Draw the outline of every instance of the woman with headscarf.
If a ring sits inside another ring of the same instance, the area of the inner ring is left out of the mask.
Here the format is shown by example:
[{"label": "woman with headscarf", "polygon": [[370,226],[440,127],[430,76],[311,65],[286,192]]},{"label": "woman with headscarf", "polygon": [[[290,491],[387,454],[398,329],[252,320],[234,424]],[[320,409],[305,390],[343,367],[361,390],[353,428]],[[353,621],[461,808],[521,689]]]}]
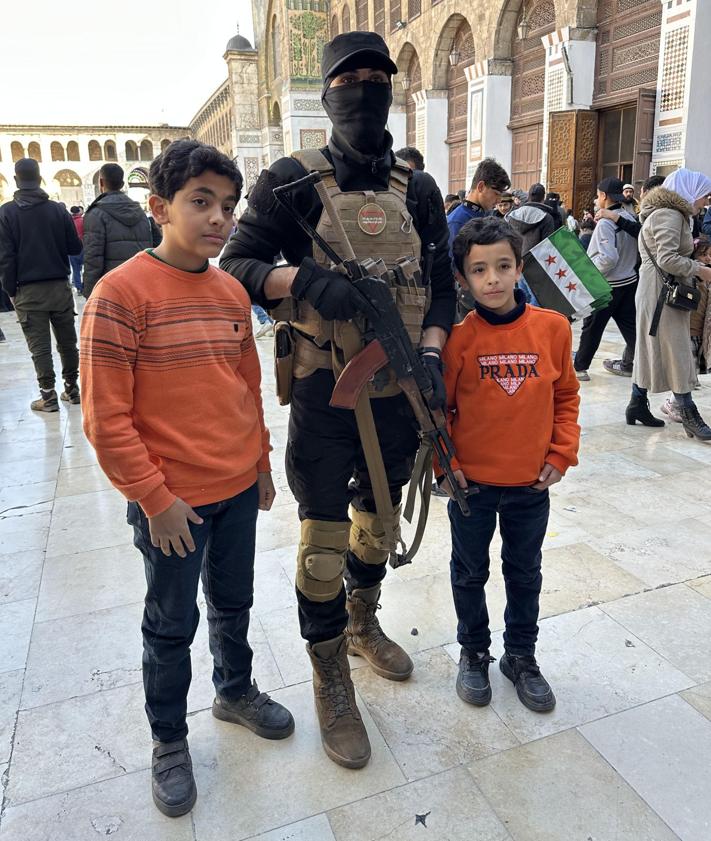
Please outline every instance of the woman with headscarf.
[{"label": "woman with headscarf", "polygon": [[711,428],[704,422],[691,396],[696,377],[695,367],[690,341],[690,311],[663,306],[656,335],[649,335],[663,283],[660,273],[667,273],[689,284],[694,277],[711,281],[711,268],[690,258],[694,248],[690,221],[711,190],[711,179],[704,174],[681,168],[668,176],[662,185],[649,191],[644,197],[640,211],[640,220],[643,224],[640,239],[641,269],[636,299],[637,344],[634,364],[632,398],[625,412],[628,425],[640,421],[644,426],[659,427],[665,423],[651,414],[647,393],[673,392],[687,436],[706,441],[711,440]]}]

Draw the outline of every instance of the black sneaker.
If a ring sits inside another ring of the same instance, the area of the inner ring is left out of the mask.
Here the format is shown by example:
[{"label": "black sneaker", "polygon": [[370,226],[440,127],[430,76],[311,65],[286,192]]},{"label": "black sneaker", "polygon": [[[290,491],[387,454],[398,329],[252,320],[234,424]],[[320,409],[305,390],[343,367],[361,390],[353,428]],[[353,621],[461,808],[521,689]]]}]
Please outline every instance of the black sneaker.
[{"label": "black sneaker", "polygon": [[79,388],[76,382],[71,384],[65,383],[65,389],[60,396],[61,400],[75,404],[80,404],[81,401]]},{"label": "black sneaker", "polygon": [[231,701],[218,697],[213,701],[212,710],[213,716],[223,721],[242,725],[251,730],[259,736],[263,738],[275,740],[287,738],[294,732],[294,720],[291,714],[285,707],[273,700],[265,693],[260,693],[255,680],[250,689],[242,697],[235,701]]},{"label": "black sneaker", "polygon": [[506,652],[499,662],[501,672],[514,683],[520,701],[530,710],[538,712],[547,712],[554,709],[556,702],[554,694],[550,686],[541,673],[534,656],[515,656]]},{"label": "black sneaker", "polygon": [[165,816],[178,817],[190,812],[196,801],[197,793],[187,739],[170,742],[154,742],[152,762],[152,794],[155,805]]},{"label": "black sneaker", "polygon": [[466,702],[478,706],[485,706],[490,703],[492,695],[488,674],[489,664],[495,660],[490,656],[488,651],[472,654],[462,647],[460,656],[459,669],[456,684],[456,690],[459,697]]}]

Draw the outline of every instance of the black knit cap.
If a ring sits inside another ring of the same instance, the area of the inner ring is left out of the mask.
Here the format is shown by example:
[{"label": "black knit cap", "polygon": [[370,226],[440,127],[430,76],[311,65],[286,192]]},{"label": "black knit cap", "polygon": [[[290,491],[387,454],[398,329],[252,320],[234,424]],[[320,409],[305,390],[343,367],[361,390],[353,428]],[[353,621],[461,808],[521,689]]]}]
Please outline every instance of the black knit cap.
[{"label": "black knit cap", "polygon": [[390,56],[388,48],[382,37],[376,33],[367,31],[353,31],[346,33],[340,34],[324,45],[323,54],[321,63],[323,83],[339,73],[349,69],[363,68],[364,67],[382,70],[392,75],[398,72],[397,66]]},{"label": "black knit cap", "polygon": [[14,170],[18,189],[26,189],[36,187],[40,182],[41,178],[38,163],[34,159],[28,158],[22,158],[15,163]]}]

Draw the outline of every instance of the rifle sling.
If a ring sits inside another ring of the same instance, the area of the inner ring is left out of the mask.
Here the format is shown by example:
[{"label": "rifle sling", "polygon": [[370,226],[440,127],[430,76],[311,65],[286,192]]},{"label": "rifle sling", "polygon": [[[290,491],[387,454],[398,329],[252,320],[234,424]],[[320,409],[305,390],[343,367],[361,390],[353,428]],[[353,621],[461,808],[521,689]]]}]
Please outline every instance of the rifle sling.
[{"label": "rifle sling", "polygon": [[418,490],[420,494],[421,502],[416,529],[410,547],[406,552],[403,563],[410,563],[419,549],[424,533],[428,517],[433,477],[433,451],[431,443],[427,439],[423,439],[419,448],[412,474],[403,515],[408,523],[412,522],[415,500]]},{"label": "rifle sling", "polygon": [[[354,410],[355,418],[373,492],[377,515],[382,522],[389,551],[389,563],[394,567],[400,566],[397,548],[400,541],[398,537],[398,527],[392,502],[383,459],[369,397],[365,388],[360,393]],[[359,353],[362,347],[361,335],[357,327],[349,322],[338,322],[341,333],[341,342],[345,363]],[[334,359],[334,372],[337,377],[340,373],[336,366],[342,370],[339,360]]]}]

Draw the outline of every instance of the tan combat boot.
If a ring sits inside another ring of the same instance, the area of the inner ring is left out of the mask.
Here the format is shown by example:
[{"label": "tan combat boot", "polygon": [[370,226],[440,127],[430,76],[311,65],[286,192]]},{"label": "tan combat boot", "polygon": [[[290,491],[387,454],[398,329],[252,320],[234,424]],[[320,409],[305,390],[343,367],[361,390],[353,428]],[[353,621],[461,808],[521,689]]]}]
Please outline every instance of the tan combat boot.
[{"label": "tan combat boot", "polygon": [[345,637],[341,635],[334,639],[306,646],[313,665],[313,680],[316,712],[319,720],[322,743],[327,754],[335,763],[348,768],[360,768],[366,765],[371,755],[369,739],[356,704],[355,695],[347,655]]},{"label": "tan combat boot", "polygon": [[31,402],[31,409],[34,411],[51,413],[59,411],[59,406],[56,391],[53,389],[46,390],[40,389],[40,398]]},{"label": "tan combat boot", "polygon": [[408,679],[413,670],[413,663],[409,656],[400,646],[385,635],[375,614],[378,607],[378,600],[380,593],[380,584],[370,588],[353,590],[347,599],[348,622],[345,634],[348,644],[348,654],[365,657],[374,672],[387,679],[400,681]]}]

